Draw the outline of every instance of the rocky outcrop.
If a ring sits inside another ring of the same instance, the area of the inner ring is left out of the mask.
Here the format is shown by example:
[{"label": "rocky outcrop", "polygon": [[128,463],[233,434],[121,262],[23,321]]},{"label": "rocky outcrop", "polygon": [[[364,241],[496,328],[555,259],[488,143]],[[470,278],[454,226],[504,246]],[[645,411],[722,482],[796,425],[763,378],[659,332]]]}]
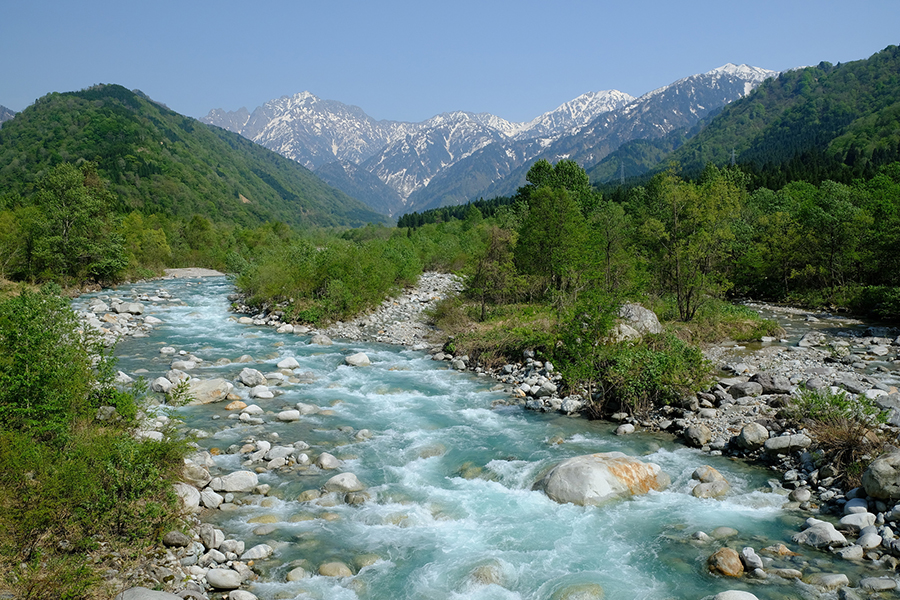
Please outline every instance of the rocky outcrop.
[{"label": "rocky outcrop", "polygon": [[541,480],[536,483],[535,488],[543,490],[550,498],[559,503],[572,503],[578,505],[598,505],[611,500],[646,493],[652,490],[663,490],[669,485],[670,479],[657,464],[643,462],[619,452],[611,452],[579,456],[566,460],[552,468]]}]

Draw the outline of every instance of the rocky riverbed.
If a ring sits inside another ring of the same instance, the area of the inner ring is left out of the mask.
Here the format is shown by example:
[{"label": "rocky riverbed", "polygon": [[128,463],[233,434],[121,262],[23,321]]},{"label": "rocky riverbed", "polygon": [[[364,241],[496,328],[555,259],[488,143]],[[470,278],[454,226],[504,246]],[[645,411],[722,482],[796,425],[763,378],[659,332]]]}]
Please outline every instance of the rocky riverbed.
[{"label": "rocky riverbed", "polygon": [[[839,474],[820,462],[815,440],[804,429],[788,429],[777,412],[800,387],[840,391],[872,399],[891,413],[889,423],[881,427],[881,435],[889,442],[896,441],[900,404],[897,392],[900,340],[892,330],[866,329],[860,323],[823,314],[758,306],[767,316],[780,309],[795,321],[784,339],[765,339],[749,347],[727,344],[708,349],[708,356],[719,369],[720,377],[712,388],[640,420],[623,413],[613,416],[621,424],[616,432],[624,436],[641,430],[669,432],[712,456],[729,455],[770,464],[788,500],[785,506],[811,518],[796,531],[795,543],[830,552],[856,574],[859,568],[871,569],[872,578],[854,576],[853,588],[845,574],[812,567],[814,559],[793,556],[786,548],[745,546],[733,555],[710,554],[710,570],[718,574],[754,579],[804,577],[815,594],[841,589],[841,597],[867,597],[897,587],[894,572],[900,552],[900,512],[889,490],[895,471],[890,461],[866,486],[848,491],[836,483]],[[319,332],[284,323],[277,310],[239,318],[250,324],[274,326],[280,333],[310,335],[312,343],[327,344],[330,337],[398,344],[430,352],[434,361],[445,361],[452,370],[470,370],[497,380],[496,387],[508,393],[502,404],[523,404],[531,410],[578,415],[585,405],[583,397],[559,395],[562,383],[552,364],[543,363],[527,352],[519,362],[489,371],[467,357],[447,355],[436,344],[433,329],[424,322],[423,311],[442,298],[459,291],[461,283],[451,275],[429,274],[413,289],[386,303],[373,313]],[[181,580],[181,597],[222,597],[243,600],[255,597],[249,592],[211,584],[208,576],[253,579],[252,561],[264,558],[267,548],[246,548],[239,540],[227,540],[216,527],[196,521],[186,537],[167,536],[167,549],[135,575],[148,583]],[[162,292],[130,298],[97,298],[84,319],[108,337],[145,335],[154,325],[135,304],[180,302]],[[191,507],[220,511],[249,494],[265,497],[267,490],[257,482],[212,482],[210,457],[202,452],[192,458],[183,495]],[[300,442],[279,445],[260,441],[235,450],[245,456],[246,480],[257,470],[279,469],[279,459],[292,466],[310,460]],[[721,497],[729,489],[713,473],[697,472],[694,496]],[[623,325],[639,333],[654,326],[639,309],[623,311]],[[694,544],[705,544],[726,534],[720,531],[698,532],[693,537]],[[148,421],[145,435],[164,425],[164,421]],[[284,378],[299,377],[289,366],[279,367]],[[248,373],[246,381],[237,382],[252,391],[254,373]],[[190,363],[199,357],[181,354],[174,358]],[[241,409],[241,420],[260,418]],[[340,494],[365,494],[364,490],[344,491]],[[163,597],[134,595],[130,599]]]}]

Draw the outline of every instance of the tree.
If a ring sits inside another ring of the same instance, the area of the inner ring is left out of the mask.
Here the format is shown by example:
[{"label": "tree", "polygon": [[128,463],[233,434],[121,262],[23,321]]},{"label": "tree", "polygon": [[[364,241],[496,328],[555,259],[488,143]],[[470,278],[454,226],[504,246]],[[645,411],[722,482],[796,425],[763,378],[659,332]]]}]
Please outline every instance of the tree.
[{"label": "tree", "polygon": [[531,194],[528,212],[520,228],[519,240],[515,250],[515,260],[520,271],[537,277],[546,282],[542,285],[544,294],[551,290],[577,292],[583,264],[583,250],[586,238],[585,222],[578,205],[566,189],[545,187],[539,188]]},{"label": "tree", "polygon": [[580,208],[583,215],[587,215],[599,199],[591,187],[589,177],[582,167],[572,160],[561,160],[552,166],[546,159],[540,159],[533,164],[526,175],[528,185],[518,188],[517,197],[529,204],[530,199],[534,192],[543,187],[567,190]]},{"label": "tree", "polygon": [[115,231],[108,212],[111,196],[92,163],[84,163],[80,169],[69,163],[61,163],[50,171],[40,181],[32,205],[41,212],[34,234],[32,255],[33,264],[30,276],[42,279],[55,279],[60,277],[87,278],[102,281],[114,279],[126,266],[122,239]]},{"label": "tree", "polygon": [[641,231],[650,249],[660,287],[675,294],[680,320],[690,321],[708,297],[721,295],[731,286],[726,273],[728,253],[733,237],[730,224],[741,203],[743,191],[723,177],[710,177],[701,186],[683,181],[670,170],[655,177],[648,195],[649,204]]},{"label": "tree", "polygon": [[469,293],[480,300],[480,320],[484,322],[486,315],[486,306],[488,302],[499,303],[505,302],[516,294],[518,285],[518,278],[513,260],[514,233],[495,226],[490,229],[487,247],[476,263],[474,272],[467,282],[467,288]]}]

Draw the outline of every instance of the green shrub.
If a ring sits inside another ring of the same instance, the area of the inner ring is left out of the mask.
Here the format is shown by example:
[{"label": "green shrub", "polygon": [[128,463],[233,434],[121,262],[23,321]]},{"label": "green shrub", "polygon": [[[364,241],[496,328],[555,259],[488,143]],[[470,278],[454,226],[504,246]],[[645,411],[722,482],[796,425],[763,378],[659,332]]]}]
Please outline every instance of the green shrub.
[{"label": "green shrub", "polygon": [[102,355],[103,347],[87,334],[79,333],[77,320],[66,299],[59,296],[56,286],[46,286],[38,292],[24,290],[17,296],[0,302],[0,424],[5,429],[26,431],[38,440],[64,442],[77,419],[88,417],[108,388],[94,386],[98,375],[93,366],[92,355]]},{"label": "green shrub", "polygon": [[593,407],[595,414],[599,415],[612,411],[624,410],[636,414],[643,414],[655,406],[667,404],[687,394],[695,392],[709,383],[711,367],[698,348],[687,343],[672,334],[646,335],[638,342],[623,342],[604,346],[597,360],[597,391]]}]

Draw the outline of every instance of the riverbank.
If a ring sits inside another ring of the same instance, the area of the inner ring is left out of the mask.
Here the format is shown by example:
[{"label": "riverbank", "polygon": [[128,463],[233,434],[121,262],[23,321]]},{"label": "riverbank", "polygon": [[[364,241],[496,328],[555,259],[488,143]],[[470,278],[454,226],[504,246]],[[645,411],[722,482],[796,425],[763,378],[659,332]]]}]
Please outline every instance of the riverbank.
[{"label": "riverbank", "polygon": [[[708,392],[709,396],[698,396],[695,408],[693,401],[684,407],[675,407],[672,413],[658,415],[643,422],[628,422],[627,414],[623,418],[623,425],[630,425],[638,430],[644,428],[652,431],[657,430],[664,430],[672,434],[677,434],[680,427],[684,432],[693,425],[704,425],[710,428],[712,432],[717,430],[710,426],[719,421],[728,423],[727,419],[736,419],[730,426],[733,430],[739,424],[748,424],[762,418],[766,417],[769,409],[774,408],[767,396],[776,396],[780,394],[763,394],[759,396],[748,395],[735,398],[729,391],[743,381],[731,382],[727,380],[735,378],[734,368],[729,372],[722,371],[725,376],[720,383],[722,390],[714,389]],[[570,401],[568,407],[572,408],[573,398],[561,398],[552,390],[551,385],[555,386],[558,381],[558,377],[551,365],[536,362],[532,356],[525,356],[519,364],[501,368],[498,372],[488,372],[472,361],[468,361],[463,357],[449,356],[439,351],[439,347],[427,337],[434,334],[433,330],[423,323],[422,337],[416,338],[406,338],[414,340],[412,344],[405,344],[409,347],[427,348],[432,350],[431,355],[433,360],[446,362],[449,368],[457,370],[471,370],[482,373],[486,378],[489,374],[499,377],[497,385],[506,390],[505,399],[500,402],[504,404],[514,403],[519,404],[530,402],[532,407],[549,413],[558,412],[566,401]],[[418,290],[408,297],[404,298],[405,302],[398,299],[384,305],[381,310],[376,313],[350,323],[335,325],[350,333],[357,335],[359,340],[365,336],[381,336],[372,340],[385,344],[391,338],[388,331],[405,332],[405,329],[391,329],[390,325],[403,324],[404,320],[413,319],[416,312],[421,316],[421,305],[431,303],[437,295],[434,288]],[[210,544],[216,546],[215,536],[201,543],[203,551],[198,553],[194,547],[200,539],[201,533],[199,522],[195,522],[188,536],[194,540],[191,546],[186,547],[174,546],[160,556],[160,562],[152,568],[165,568],[174,573],[183,573],[189,577],[194,577],[196,581],[202,581],[211,564],[221,564],[233,571],[237,570],[236,565],[245,561],[241,560],[242,553],[232,552],[235,556],[230,558],[228,553],[221,552],[225,562],[221,563],[210,563],[218,556],[209,550]],[[888,538],[888,545],[883,547],[880,541],[872,553],[872,548],[863,549],[862,545],[849,542],[858,540],[866,534],[849,536],[845,539],[845,543],[835,543],[835,549],[839,551],[849,547],[847,560],[856,561],[847,563],[848,567],[857,568],[860,561],[852,557],[861,549],[866,560],[865,565],[869,565],[873,571],[882,573],[891,571],[890,560],[893,556],[889,536],[895,534],[897,529],[892,520],[893,513],[892,507],[884,503],[879,507],[876,500],[871,503],[861,498],[865,504],[865,513],[872,515],[873,522],[871,526],[876,528],[874,533],[880,537],[882,542]],[[317,332],[306,330],[296,331],[292,325],[289,330],[285,323],[280,323],[276,315],[255,315],[241,319],[248,319],[250,324],[275,326],[273,333],[280,330],[283,334],[274,337],[285,341],[274,344],[293,344],[291,333],[301,333],[305,335],[324,335],[327,331]],[[751,375],[756,374],[762,368],[754,363],[752,358],[746,358],[749,349],[751,355],[758,350],[754,348],[739,349],[732,346],[722,346],[722,354],[718,358],[721,364],[739,365],[738,358],[752,368],[742,372],[741,378],[749,379]],[[786,480],[779,486],[785,494],[800,490],[808,489],[813,485],[823,488],[827,492],[831,488],[825,483],[826,477],[819,477],[821,473],[815,475],[816,482],[811,481],[813,471],[804,471],[801,463],[800,468],[796,474],[797,478],[790,481]],[[733,449],[730,443],[732,437],[739,435],[740,429],[735,433],[729,430],[729,426],[724,426],[720,435],[709,440],[705,449],[711,460],[715,459],[717,454],[731,454]],[[167,293],[163,288],[155,291],[150,291],[125,298],[128,302],[144,300],[160,307],[176,307],[181,305],[181,300]],[[267,494],[256,491],[246,499],[251,504],[243,504],[242,493],[233,493],[241,503],[236,506],[247,506],[258,503],[268,507]],[[193,362],[194,354],[200,354],[195,358],[206,358],[206,361],[201,361],[197,364],[209,366],[219,361],[209,360],[214,357],[205,356],[199,351],[188,352],[173,358]],[[842,506],[860,509],[859,503],[851,504],[845,494],[847,490],[840,490],[840,497],[837,493],[831,499],[834,507]],[[248,427],[254,427],[255,419],[267,422],[275,421],[275,414],[268,417],[262,415],[256,416],[247,413],[247,420],[241,415],[241,420]],[[259,441],[253,441],[252,449],[249,445],[250,441],[243,445],[249,449],[245,455],[241,445],[237,445],[236,453],[240,449],[240,454],[246,458],[252,454],[260,452]],[[803,502],[809,502],[805,508],[812,514],[816,514],[815,502],[811,496],[804,501],[794,500],[797,504],[796,508],[800,509]],[[786,453],[778,452],[773,453],[774,458],[778,459],[780,454],[802,457],[802,452],[790,450]],[[351,336],[345,336],[340,334],[341,329],[326,330],[335,338],[347,339]],[[190,556],[194,556],[199,561],[202,556],[205,563],[186,565],[181,561],[190,560]],[[796,358],[798,351],[794,351],[785,349],[786,354],[777,360],[784,362],[785,357]],[[818,364],[818,354],[808,351],[811,362],[806,366]],[[434,452],[440,453],[447,451],[430,448],[421,451],[428,453],[423,456],[434,456]],[[867,365],[867,369],[878,371],[874,360],[860,362]],[[716,448],[718,438],[725,439],[727,435],[728,443],[721,449]],[[116,306],[126,304],[120,297],[120,302],[113,302],[112,298],[108,298],[108,304]],[[886,356],[890,359],[895,360],[896,350],[890,348]],[[263,468],[267,472],[270,466],[267,460],[255,468]],[[147,318],[139,315],[133,315],[130,321],[136,321]],[[792,436],[785,436],[790,441],[802,442],[802,438],[796,438]],[[452,293],[452,280],[448,280],[447,293]],[[201,310],[194,310],[191,314],[203,315],[207,311]],[[768,347],[778,347],[781,342],[771,341]],[[274,375],[268,380],[272,386],[277,379]],[[783,469],[786,465],[780,465],[777,460],[772,465]],[[359,432],[354,429],[346,434],[355,436]],[[252,389],[248,387],[240,393],[244,396]],[[270,446],[269,450],[285,443],[279,442]],[[295,447],[292,451],[292,456],[298,455],[299,450]],[[281,388],[274,386],[270,388],[277,394]],[[774,363],[764,365],[766,370],[774,367]],[[788,365],[792,368],[799,368],[806,363],[795,365]],[[536,378],[532,385],[526,382],[532,377]],[[670,421],[669,427],[660,427],[666,421]],[[698,544],[703,543],[703,537],[698,535]],[[272,506],[277,506],[280,500],[274,499]],[[195,590],[197,594],[206,593],[204,590]],[[149,572],[159,581],[155,571]],[[866,347],[877,347],[877,344],[867,344]],[[314,343],[313,347],[328,348]],[[841,555],[837,555],[836,560],[844,560]],[[141,328],[133,328],[132,330],[139,333]],[[762,456],[764,452],[760,449],[757,456]],[[798,498],[802,498],[802,493],[793,495]],[[328,407],[322,407],[322,411],[328,412]],[[284,440],[290,445],[293,440],[289,439]],[[417,302],[410,302],[414,298],[420,298]],[[773,356],[777,355],[777,351],[770,351]],[[248,329],[248,336],[255,335]],[[767,435],[774,431],[767,428]],[[625,433],[629,428],[625,427],[621,433]],[[271,471],[279,468],[271,465]],[[802,561],[807,565],[811,559]],[[527,391],[521,386],[528,385]],[[577,410],[572,410],[572,414],[577,414]],[[735,393],[742,388],[736,387]],[[396,335],[396,339],[400,339],[401,335]],[[886,367],[888,371],[892,371],[891,367]],[[876,525],[878,519],[883,522]],[[225,544],[229,549],[233,545]],[[863,347],[854,349],[862,351]],[[234,468],[236,464],[228,463]],[[184,285],[192,285],[188,281]],[[784,473],[788,473],[791,469],[787,469]],[[546,383],[540,378],[546,378]],[[475,470],[474,464],[470,469]],[[817,345],[809,347],[815,349]],[[878,356],[874,352],[871,356]],[[798,514],[805,514],[804,510]],[[870,375],[867,371],[864,376]],[[856,501],[860,498],[851,498]],[[654,425],[656,419],[660,420]],[[320,343],[325,341],[320,338]],[[296,372],[292,376],[297,377]],[[777,439],[774,435],[771,439]],[[316,451],[322,451],[321,447]],[[872,543],[868,540],[866,544]],[[124,313],[114,313],[118,315]],[[839,340],[844,336],[839,336]],[[507,377],[507,381],[502,380]],[[225,509],[216,509],[220,511]]]}]

